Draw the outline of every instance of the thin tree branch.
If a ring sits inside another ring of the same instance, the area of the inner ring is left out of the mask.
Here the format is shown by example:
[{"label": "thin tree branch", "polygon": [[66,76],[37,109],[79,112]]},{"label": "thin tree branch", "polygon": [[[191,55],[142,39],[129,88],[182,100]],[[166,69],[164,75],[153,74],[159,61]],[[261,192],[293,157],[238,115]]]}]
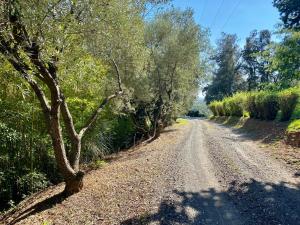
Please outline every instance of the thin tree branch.
[{"label": "thin tree branch", "polygon": [[62,96],[62,103],[60,108],[66,129],[67,132],[70,139],[77,141],[79,137],[75,129],[73,119],[68,107],[66,100],[64,96]]},{"label": "thin tree branch", "polygon": [[13,58],[8,58],[8,60],[14,67],[23,77],[29,84],[35,93],[40,103],[44,113],[45,119],[46,117],[47,126],[49,126],[48,121],[50,114],[50,107],[48,103],[48,101],[43,91],[39,86],[37,82],[28,74],[25,68],[14,60]]},{"label": "thin tree branch", "polygon": [[112,59],[113,64],[117,74],[117,78],[118,86],[120,92],[123,92],[122,85],[121,87],[122,83],[121,80],[120,71],[118,66],[114,59]]},{"label": "thin tree branch", "polygon": [[98,107],[94,112],[85,125],[80,131],[79,134],[79,136],[81,139],[86,132],[88,130],[92,127],[93,123],[97,120],[99,114],[103,109],[109,101],[115,98],[122,93],[118,92],[117,93],[109,96],[102,101]]},{"label": "thin tree branch", "polygon": [[50,108],[48,101],[43,91],[39,86],[37,82],[29,75],[28,71],[30,68],[27,64],[22,61],[17,51],[14,51],[9,45],[3,38],[4,37],[0,36],[0,52],[5,55],[7,59],[13,66],[22,76],[30,85],[31,87],[34,91],[39,100],[45,115],[49,116]]},{"label": "thin tree branch", "polygon": [[94,112],[82,129],[80,130],[79,134],[79,138],[82,138],[86,131],[90,129],[95,121],[97,120],[99,114],[103,109],[106,105],[108,103],[113,99],[123,94],[123,92],[121,80],[120,71],[118,66],[114,59],[112,59],[113,64],[117,74],[117,81],[119,90],[114,94],[109,96],[102,101],[98,107]]}]

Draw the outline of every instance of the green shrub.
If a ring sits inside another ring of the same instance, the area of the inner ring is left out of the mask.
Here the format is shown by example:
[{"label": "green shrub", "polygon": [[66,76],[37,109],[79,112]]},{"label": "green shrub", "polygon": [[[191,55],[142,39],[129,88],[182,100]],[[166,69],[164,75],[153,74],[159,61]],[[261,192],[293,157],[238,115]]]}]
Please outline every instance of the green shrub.
[{"label": "green shrub", "polygon": [[230,99],[228,96],[227,98],[225,98],[223,99],[222,104],[223,108],[224,116],[231,116],[230,101],[229,103]]},{"label": "green shrub", "polygon": [[225,99],[226,104],[226,108],[228,112],[229,115],[227,116],[234,116],[239,117],[243,116],[244,112],[243,105],[244,100],[245,102],[245,93],[238,93],[234,95],[231,97],[227,97],[229,98]]},{"label": "green shrub", "polygon": [[217,101],[216,103],[216,107],[217,115],[220,116],[225,116],[225,112],[223,102],[221,101]]},{"label": "green shrub", "polygon": [[218,116],[215,104],[214,103],[213,101],[212,103],[210,103],[208,107],[209,107],[209,108],[213,114],[214,116]]},{"label": "green shrub", "polygon": [[246,94],[246,97],[244,102],[243,103],[243,107],[245,111],[249,113],[250,118],[258,118],[258,113],[257,108],[255,102],[256,94],[258,93],[254,92],[250,92]]},{"label": "green shrub", "polygon": [[23,195],[28,195],[40,190],[43,189],[49,185],[49,183],[46,177],[43,173],[35,172],[31,172],[19,178],[17,181],[19,188],[19,189]]},{"label": "green shrub", "polygon": [[256,116],[257,119],[262,119],[263,121],[264,117],[264,112],[263,114],[264,108],[264,99],[263,101],[265,93],[266,92],[260,91],[262,92],[258,92],[255,96],[255,105],[254,105],[256,113],[257,113]]},{"label": "green shrub", "polygon": [[296,105],[298,101],[299,95],[299,88],[291,88],[280,92],[278,95],[279,109],[280,107],[281,112],[281,116],[280,120],[283,121],[289,121],[295,109]]},{"label": "green shrub", "polygon": [[225,116],[224,106],[222,101],[214,101],[210,103],[209,106],[210,110],[213,112],[214,116]]},{"label": "green shrub", "polygon": [[258,113],[258,117],[259,119],[268,120],[273,120],[275,119],[279,109],[278,96],[279,95],[275,92],[267,91],[261,91],[260,93],[259,91],[255,97],[255,106]]},{"label": "green shrub", "polygon": [[292,119],[300,119],[300,104],[299,100],[300,92],[300,88],[297,87],[284,90],[280,92],[276,91],[242,92],[234,94],[232,97],[227,97],[220,101],[216,101],[212,102],[209,106],[215,116],[234,116],[239,117],[247,115],[251,118],[266,120],[273,120],[277,118],[282,121],[286,121]]}]

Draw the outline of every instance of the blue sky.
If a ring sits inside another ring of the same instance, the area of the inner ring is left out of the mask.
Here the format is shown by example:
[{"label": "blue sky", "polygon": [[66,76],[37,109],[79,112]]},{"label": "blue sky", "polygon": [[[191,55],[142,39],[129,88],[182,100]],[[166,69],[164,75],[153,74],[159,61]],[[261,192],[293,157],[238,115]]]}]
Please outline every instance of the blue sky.
[{"label": "blue sky", "polygon": [[173,0],[172,5],[184,9],[188,7],[193,9],[195,13],[195,20],[201,25],[209,28],[211,32],[211,40],[213,44],[219,38],[222,31],[228,33],[236,33],[240,40],[240,45],[243,45],[245,39],[253,29],[257,29],[259,30],[264,29],[275,30],[275,26],[279,23],[279,14],[276,8],[272,7],[272,0]]}]

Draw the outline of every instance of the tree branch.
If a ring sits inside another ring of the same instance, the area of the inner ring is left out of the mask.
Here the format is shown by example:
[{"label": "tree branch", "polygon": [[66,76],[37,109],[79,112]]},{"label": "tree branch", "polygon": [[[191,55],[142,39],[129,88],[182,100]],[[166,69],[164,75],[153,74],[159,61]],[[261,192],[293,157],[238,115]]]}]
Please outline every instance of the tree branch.
[{"label": "tree branch", "polygon": [[95,121],[97,120],[99,114],[103,109],[106,105],[108,103],[113,99],[123,94],[123,92],[121,80],[120,71],[118,66],[114,59],[112,59],[112,62],[116,71],[117,75],[117,81],[119,90],[114,94],[109,96],[102,101],[98,107],[94,112],[85,125],[80,131],[79,134],[79,136],[81,139],[86,132],[86,131],[90,129]]},{"label": "tree branch", "polygon": [[97,119],[99,114],[103,109],[107,103],[111,100],[115,98],[122,93],[118,92],[116,92],[116,94],[111,95],[106,98],[102,101],[98,107],[94,112],[85,125],[80,131],[79,133],[79,137],[83,137],[87,130],[91,128],[93,124]]},{"label": "tree branch", "polygon": [[20,20],[20,16],[18,12],[14,10],[10,10],[9,15],[9,24],[11,28],[11,33],[10,31],[12,41],[10,42],[15,42],[16,43],[16,47],[20,47],[26,54],[29,58],[31,62],[35,67],[39,73],[34,74],[45,83],[46,83],[49,88],[52,88],[56,78],[55,73],[51,74],[47,68],[47,67],[44,62],[40,59],[40,49],[39,45],[35,41],[30,38],[24,25]]},{"label": "tree branch", "polygon": [[64,96],[62,96],[62,103],[60,108],[66,129],[67,132],[70,139],[73,140],[77,141],[79,137],[75,129],[73,119],[68,107],[67,103]]},{"label": "tree branch", "polygon": [[114,59],[112,59],[113,64],[117,74],[117,78],[118,86],[120,92],[123,92],[122,85],[121,87],[122,83],[121,80],[120,71],[118,66]]},{"label": "tree branch", "polygon": [[27,64],[22,61],[17,51],[16,51],[10,47],[9,43],[6,42],[2,36],[0,36],[0,52],[5,55],[7,59],[12,65],[22,76],[29,84],[34,91],[40,103],[44,113],[47,116],[49,116],[50,108],[48,101],[43,91],[39,86],[37,82],[29,75],[28,71],[30,68]]}]

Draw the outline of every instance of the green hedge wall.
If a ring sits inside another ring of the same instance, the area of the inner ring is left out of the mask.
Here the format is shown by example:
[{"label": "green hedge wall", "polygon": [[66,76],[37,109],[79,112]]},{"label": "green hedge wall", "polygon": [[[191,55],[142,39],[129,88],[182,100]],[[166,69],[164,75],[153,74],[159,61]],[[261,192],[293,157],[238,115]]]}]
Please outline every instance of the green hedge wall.
[{"label": "green hedge wall", "polygon": [[294,88],[290,88],[282,91],[265,91],[247,92],[243,92],[237,93],[230,97],[227,97],[220,101],[215,101],[210,103],[209,107],[212,112],[214,116],[235,116],[240,117],[244,115],[248,115],[252,118],[264,120],[274,120],[278,114],[281,121],[289,121],[295,109],[299,99],[300,91],[299,86]]}]

